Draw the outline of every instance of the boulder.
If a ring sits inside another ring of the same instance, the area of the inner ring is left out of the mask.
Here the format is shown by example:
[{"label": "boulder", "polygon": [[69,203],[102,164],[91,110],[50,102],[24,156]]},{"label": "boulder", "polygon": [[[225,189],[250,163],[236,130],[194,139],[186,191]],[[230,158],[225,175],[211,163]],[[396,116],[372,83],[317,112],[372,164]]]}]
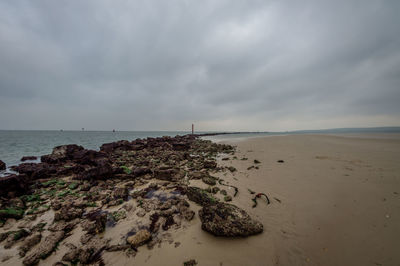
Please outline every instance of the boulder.
[{"label": "boulder", "polygon": [[263,225],[259,222],[253,219],[243,210],[239,208],[234,205],[226,203],[217,203],[217,204],[205,206],[199,211],[199,215],[202,225],[202,229],[216,236],[221,236],[234,237],[239,236],[244,237],[252,235],[261,233],[263,230]]},{"label": "boulder", "polygon": [[127,242],[132,246],[135,247],[135,248],[140,246],[151,240],[151,235],[149,231],[145,229],[138,231],[136,234],[127,238]]},{"label": "boulder", "polygon": [[0,170],[6,170],[6,164],[2,161],[0,159]]}]

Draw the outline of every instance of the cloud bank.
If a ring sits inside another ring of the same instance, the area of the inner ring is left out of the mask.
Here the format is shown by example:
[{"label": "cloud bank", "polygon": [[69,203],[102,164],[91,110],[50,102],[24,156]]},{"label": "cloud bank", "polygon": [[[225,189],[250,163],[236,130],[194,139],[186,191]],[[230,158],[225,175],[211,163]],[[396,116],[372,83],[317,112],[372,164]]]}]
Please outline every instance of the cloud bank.
[{"label": "cloud bank", "polygon": [[189,130],[192,122],[200,130],[287,130],[344,127],[400,125],[400,1],[363,1],[239,1],[121,1],[48,1],[5,1],[0,2],[0,129],[62,129],[137,130]]}]

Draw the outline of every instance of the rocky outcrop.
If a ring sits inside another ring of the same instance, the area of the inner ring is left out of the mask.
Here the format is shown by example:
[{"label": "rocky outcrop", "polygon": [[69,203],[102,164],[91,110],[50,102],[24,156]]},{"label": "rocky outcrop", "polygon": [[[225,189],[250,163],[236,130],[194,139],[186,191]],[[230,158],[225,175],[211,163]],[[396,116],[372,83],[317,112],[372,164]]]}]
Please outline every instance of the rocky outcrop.
[{"label": "rocky outcrop", "polygon": [[261,233],[263,230],[263,225],[259,222],[253,219],[243,210],[234,205],[225,203],[217,203],[217,204],[205,206],[199,211],[199,216],[201,220],[202,225],[202,229],[216,236],[221,236],[234,237],[239,236],[244,237],[252,235]]},{"label": "rocky outcrop", "polygon": [[0,159],[0,170],[5,170],[6,168],[6,164],[2,161]]}]

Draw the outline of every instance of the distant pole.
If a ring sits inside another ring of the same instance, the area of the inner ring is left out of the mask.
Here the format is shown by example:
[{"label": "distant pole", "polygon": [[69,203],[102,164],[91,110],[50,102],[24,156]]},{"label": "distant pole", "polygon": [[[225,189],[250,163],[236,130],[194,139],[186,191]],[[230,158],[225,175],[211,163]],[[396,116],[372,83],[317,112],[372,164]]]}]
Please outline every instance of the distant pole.
[{"label": "distant pole", "polygon": [[194,124],[192,124],[192,136],[194,133]]}]

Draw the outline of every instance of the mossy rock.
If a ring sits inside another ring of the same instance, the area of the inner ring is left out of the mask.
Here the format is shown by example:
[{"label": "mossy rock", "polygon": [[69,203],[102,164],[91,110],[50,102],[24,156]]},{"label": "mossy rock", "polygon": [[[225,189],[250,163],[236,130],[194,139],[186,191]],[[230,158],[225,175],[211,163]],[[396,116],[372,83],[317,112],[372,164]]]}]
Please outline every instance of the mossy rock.
[{"label": "mossy rock", "polygon": [[8,208],[0,210],[0,219],[5,219],[10,218],[19,219],[23,218],[24,212],[24,210],[11,208]]}]

